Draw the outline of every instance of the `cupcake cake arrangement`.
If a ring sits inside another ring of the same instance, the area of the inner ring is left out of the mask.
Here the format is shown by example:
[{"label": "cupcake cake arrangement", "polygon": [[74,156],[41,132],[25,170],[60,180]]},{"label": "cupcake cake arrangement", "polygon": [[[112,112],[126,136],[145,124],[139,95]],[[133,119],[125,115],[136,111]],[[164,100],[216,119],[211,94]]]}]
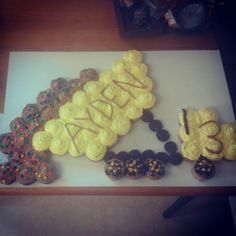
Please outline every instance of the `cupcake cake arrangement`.
[{"label": "cupcake cake arrangement", "polygon": [[[236,160],[236,127],[232,124],[218,124],[216,114],[212,109],[206,108],[195,111],[189,108],[181,111],[179,117],[180,128],[179,135],[182,145],[179,153],[177,144],[171,141],[169,132],[164,128],[162,122],[155,118],[150,109],[155,105],[156,99],[152,91],[153,85],[152,81],[148,76],[148,70],[147,65],[143,63],[141,52],[134,50],[125,51],[123,58],[113,63],[111,69],[103,71],[99,74],[92,68],[81,70],[79,78],[68,80],[61,77],[51,81],[50,88],[39,93],[36,98],[36,102],[25,106],[21,115],[10,122],[10,132],[0,135],[0,151],[7,156],[8,162],[0,163],[0,184],[10,184],[16,181],[24,185],[30,185],[37,181],[44,184],[50,184],[59,177],[50,159],[51,154],[62,156],[68,154],[74,157],[86,156],[90,160],[95,162],[105,160],[104,174],[113,180],[118,180],[122,178],[137,179],[144,177],[154,180],[162,178],[165,174],[166,164],[178,165],[182,163],[183,158],[195,162],[192,171],[193,176],[200,180],[207,179],[215,175],[215,168],[214,161],[223,159]],[[132,121],[140,119],[147,124],[159,142],[163,143],[165,151],[159,152],[148,150],[141,152],[137,150],[123,151],[116,154],[109,149],[116,144],[119,138],[128,134],[132,125]]]},{"label": "cupcake cake arrangement", "polygon": [[152,108],[156,101],[155,96],[151,93],[153,85],[151,80],[147,74],[147,66],[142,61],[142,56],[140,52],[136,51],[129,51],[124,54],[123,59],[114,62],[111,69],[102,72],[97,80],[87,82],[82,89],[74,93],[71,100],[64,103],[59,109],[57,119],[51,119],[46,122],[43,129],[36,132],[33,136],[32,143],[35,150],[40,151],[45,151],[50,150],[53,154],[60,155],[64,155],[68,152],[71,156],[78,157],[84,155],[93,161],[99,161],[103,159],[107,149],[114,145],[117,141],[119,137],[126,135],[130,130],[133,120],[136,120],[143,115],[143,110]]},{"label": "cupcake cake arrangement", "polygon": [[186,160],[195,161],[195,163],[192,170],[193,176],[199,180],[203,180],[214,176],[215,172],[215,166],[214,162],[219,161],[223,159],[229,160],[236,160],[236,125],[231,123],[227,123],[221,124],[217,121],[217,114],[213,109],[209,108],[203,108],[196,111],[190,108],[181,110],[179,117],[179,122],[180,126],[179,131],[179,137],[181,144],[181,152],[183,156]]},{"label": "cupcake cake arrangement", "polygon": [[35,133],[39,132],[49,120],[57,118],[59,109],[62,105],[71,99],[72,95],[77,91],[83,89],[83,87],[88,81],[95,80],[99,77],[95,70],[90,68],[81,71],[80,78],[76,79],[67,80],[63,78],[58,78],[51,81],[50,89],[40,92],[36,99],[36,103],[26,105],[22,111],[21,115],[10,122],[10,132],[0,135],[0,150],[2,153],[7,155],[8,162],[2,163],[0,165],[0,183],[5,184],[10,184],[16,181],[21,184],[28,185],[38,181],[41,183],[48,184],[53,182],[57,178],[57,174],[55,168],[50,161],[50,151],[39,151],[35,150],[32,144],[32,140]]}]

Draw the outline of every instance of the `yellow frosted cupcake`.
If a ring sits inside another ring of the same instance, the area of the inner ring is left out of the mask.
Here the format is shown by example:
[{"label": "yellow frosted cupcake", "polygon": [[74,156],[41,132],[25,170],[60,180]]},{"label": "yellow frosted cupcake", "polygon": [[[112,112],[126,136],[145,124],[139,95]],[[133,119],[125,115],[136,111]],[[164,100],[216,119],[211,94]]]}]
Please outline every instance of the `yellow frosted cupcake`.
[{"label": "yellow frosted cupcake", "polygon": [[64,130],[64,126],[63,122],[59,119],[54,119],[50,120],[45,124],[44,129],[53,136],[60,136]]},{"label": "yellow frosted cupcake", "polygon": [[103,145],[97,140],[91,140],[88,144],[86,151],[86,155],[90,160],[95,161],[100,161],[104,156],[106,152],[106,147]]},{"label": "yellow frosted cupcake", "polygon": [[53,153],[57,155],[63,155],[68,151],[70,143],[68,138],[64,136],[65,137],[61,136],[56,136],[58,137],[53,137],[50,144],[49,150]]},{"label": "yellow frosted cupcake", "polygon": [[[46,134],[36,133],[34,139],[34,147],[39,149],[48,150],[57,155],[63,155],[67,153],[75,157],[85,154],[89,159],[97,161],[103,158],[107,147],[114,145],[119,137],[125,135],[129,132],[131,125],[131,121],[140,118],[143,113],[143,109],[148,109],[155,105],[156,98],[151,92],[153,85],[152,81],[147,75],[148,70],[146,65],[142,63],[142,54],[135,50],[130,50],[124,54],[123,58],[114,62],[111,69],[105,70],[99,75],[99,81],[89,81],[85,80],[82,87],[73,94],[72,99],[61,106],[59,110],[58,119],[48,121],[44,127]],[[40,140],[39,136],[48,141],[48,143]],[[85,77],[87,76],[86,70]]]},{"label": "yellow frosted cupcake", "polygon": [[230,160],[236,159],[236,126],[232,124],[224,124],[220,126],[217,122],[217,115],[213,109],[209,108],[202,108],[201,110],[195,111],[191,109],[184,109],[180,112],[179,117],[180,128],[179,131],[179,136],[182,143],[181,151],[184,157],[190,160],[197,160],[201,155],[210,160],[220,160],[223,158]]},{"label": "yellow frosted cupcake", "polygon": [[129,132],[130,128],[130,120],[127,118],[121,115],[118,115],[113,121],[111,127],[112,131],[118,134],[119,135],[125,135]]},{"label": "yellow frosted cupcake", "polygon": [[116,143],[117,139],[117,137],[116,133],[115,133],[109,129],[102,129],[99,134],[99,140],[101,143],[102,144],[106,146],[111,147],[112,145]]},{"label": "yellow frosted cupcake", "polygon": [[52,137],[52,136],[49,132],[45,131],[38,131],[40,132],[36,132],[33,137],[32,142],[33,146],[36,151],[43,151],[47,150],[50,146],[51,141]]}]

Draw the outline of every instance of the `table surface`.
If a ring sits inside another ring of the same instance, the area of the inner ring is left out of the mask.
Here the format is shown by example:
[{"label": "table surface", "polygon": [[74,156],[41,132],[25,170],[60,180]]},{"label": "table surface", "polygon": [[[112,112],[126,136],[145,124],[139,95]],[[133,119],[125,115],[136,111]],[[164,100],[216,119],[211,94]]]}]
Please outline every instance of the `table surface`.
[{"label": "table surface", "polygon": [[8,61],[10,51],[118,51],[126,50],[134,48],[140,50],[180,50],[203,49],[216,49],[217,45],[214,36],[213,32],[208,32],[197,35],[184,35],[174,32],[170,32],[162,36],[145,37],[137,38],[121,38],[118,31],[117,22],[112,1],[104,0],[97,1],[93,0],[80,1],[74,0],[49,1],[45,0],[37,1],[21,0],[23,1],[13,0],[1,0],[0,5],[0,102],[0,112],[2,112],[4,107]]},{"label": "table surface", "polygon": [[[152,78],[154,85],[153,91],[158,101],[152,110],[156,118],[161,120],[164,127],[169,131],[171,139],[180,145],[178,139],[178,113],[185,107],[199,108],[209,106],[215,109],[219,116],[219,122],[234,122],[234,116],[219,51],[214,50],[182,51],[147,51],[143,52],[144,62],[148,65],[149,71],[148,75]],[[9,122],[19,115],[26,104],[34,102],[39,92],[48,88],[52,79],[59,77],[75,78],[81,69],[91,67],[95,68],[99,72],[111,68],[111,63],[121,58],[124,52],[108,52],[12,52],[10,56],[6,95],[5,112],[0,117],[0,133],[9,132]],[[119,191],[129,188],[140,188],[141,192],[143,188],[184,188],[188,187],[205,188],[213,187],[218,188],[226,187],[231,188],[235,187],[235,174],[236,162],[223,161],[217,162],[217,172],[214,178],[201,182],[197,181],[191,174],[192,162],[185,161],[179,166],[166,165],[166,176],[158,181],[152,181],[146,178],[135,181],[124,178],[118,181],[112,181],[104,175],[104,161],[93,163],[85,157],[79,158],[74,158],[68,155],[60,157],[54,155],[51,160],[57,168],[59,177],[56,181],[46,187],[50,189],[59,188],[115,188]],[[164,143],[157,141],[155,135],[143,121],[139,120],[132,123],[132,129],[125,137],[121,137],[116,145],[111,149],[117,153],[121,151],[129,151],[133,149],[145,150],[164,151]],[[20,192],[23,186],[17,183],[6,187],[0,186],[10,190],[16,187]],[[29,187],[37,191],[46,185],[36,183]]]},{"label": "table surface", "polygon": [[[12,51],[114,51],[121,51],[133,48],[140,50],[192,50],[217,49],[217,45],[214,36],[212,32],[207,32],[196,35],[182,35],[176,32],[170,32],[166,35],[143,38],[132,38],[126,39],[119,36],[115,14],[113,7],[112,1],[94,1],[90,0],[86,1],[59,1],[45,1],[35,2],[24,0],[20,2],[16,0],[7,1],[2,0],[0,4],[1,8],[0,47],[0,111],[3,112],[5,99],[9,54]],[[14,187],[6,188],[1,188],[0,194],[131,194],[143,194],[148,195],[152,194],[165,195],[185,195],[208,194],[214,193],[221,194],[235,194],[236,190],[232,185],[218,187],[215,185],[207,187],[192,185],[185,186],[165,185],[161,186],[138,186],[118,188],[116,187],[101,187],[95,186],[91,188],[90,186],[77,187],[69,186],[61,188],[61,186],[33,188]]]}]

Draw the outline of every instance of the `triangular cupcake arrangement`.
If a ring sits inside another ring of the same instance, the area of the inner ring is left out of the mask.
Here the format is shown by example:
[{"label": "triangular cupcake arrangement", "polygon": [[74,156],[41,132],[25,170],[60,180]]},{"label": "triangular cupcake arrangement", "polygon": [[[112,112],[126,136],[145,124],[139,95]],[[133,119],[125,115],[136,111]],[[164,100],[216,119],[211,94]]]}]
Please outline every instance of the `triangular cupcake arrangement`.
[{"label": "triangular cupcake arrangement", "polygon": [[[113,62],[111,70],[106,70],[99,74],[92,68],[81,70],[79,78],[69,80],[58,78],[52,81],[49,89],[39,93],[36,99],[36,103],[26,105],[20,117],[15,118],[10,124],[10,132],[0,135],[0,151],[8,156],[8,162],[0,164],[0,183],[5,184],[10,184],[16,181],[24,185],[28,185],[37,181],[47,184],[52,183],[57,177],[56,170],[50,162],[50,153],[63,156],[68,153],[74,157],[85,156],[95,162],[105,160],[105,174],[112,179],[116,180],[125,177],[136,179],[146,176],[151,179],[158,179],[164,176],[165,172],[164,165],[168,162],[174,165],[179,165],[183,158],[196,162],[193,168],[193,175],[200,180],[212,177],[215,172],[215,166],[213,161],[223,159],[236,160],[236,129],[234,124],[228,124],[218,125],[215,112],[210,107],[194,111],[190,108],[181,110],[179,117],[180,128],[179,136],[182,143],[180,153],[177,149],[177,144],[169,140],[171,135],[163,126],[162,121],[155,119],[150,109],[154,106],[156,99],[152,92],[153,84],[148,75],[147,65],[142,62],[142,53],[133,49],[124,53],[123,59]],[[155,134],[158,140],[164,143],[165,152],[155,152],[151,150],[147,150],[141,153],[137,150],[125,151],[116,154],[109,149],[116,144],[117,140],[129,132],[132,122],[141,118]]]}]

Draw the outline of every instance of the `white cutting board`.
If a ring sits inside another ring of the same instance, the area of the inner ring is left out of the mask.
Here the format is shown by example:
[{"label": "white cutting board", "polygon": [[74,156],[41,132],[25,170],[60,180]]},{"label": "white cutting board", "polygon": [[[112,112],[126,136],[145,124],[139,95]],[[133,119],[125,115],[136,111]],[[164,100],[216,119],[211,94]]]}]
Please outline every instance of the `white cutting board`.
[{"label": "white cutting board", "polygon": [[[161,120],[165,128],[171,133],[171,139],[179,144],[178,139],[178,114],[181,109],[190,106],[197,109],[207,106],[212,107],[217,111],[221,122],[235,122],[235,118],[233,112],[219,51],[214,51],[153,51],[143,52],[144,58],[144,62],[148,65],[149,71],[149,76],[153,79],[154,85],[154,92],[157,97],[158,103],[153,109],[156,118]],[[51,80],[60,77],[73,78],[78,76],[81,69],[92,67],[101,72],[102,70],[111,68],[111,63],[122,57],[123,52],[12,52],[10,54],[6,96],[4,114],[0,114],[0,133],[8,132],[10,121],[21,114],[22,110],[26,104],[35,102],[35,98],[40,91],[49,88]],[[75,158],[68,156],[53,156],[52,160],[58,168],[59,178],[54,183],[47,185],[36,183],[30,186],[33,187],[48,186],[46,187],[56,186],[60,187],[70,186],[74,187],[87,186],[176,186],[236,186],[236,162],[221,161],[217,163],[217,172],[215,177],[204,182],[200,182],[194,179],[191,174],[191,170],[193,163],[185,161],[179,166],[166,165],[166,175],[162,179],[155,181],[144,178],[137,180],[129,180],[125,178],[118,181],[112,181],[104,175],[104,162],[95,163],[90,161],[85,157],[79,158]],[[163,151],[163,143],[158,142],[154,134],[143,121],[139,120],[134,122],[130,133],[126,136],[121,138],[117,144],[111,149],[116,152],[137,149],[141,151],[148,149],[156,151]],[[21,187],[22,185],[15,183],[8,187]],[[0,162],[5,158],[1,157]]]}]

